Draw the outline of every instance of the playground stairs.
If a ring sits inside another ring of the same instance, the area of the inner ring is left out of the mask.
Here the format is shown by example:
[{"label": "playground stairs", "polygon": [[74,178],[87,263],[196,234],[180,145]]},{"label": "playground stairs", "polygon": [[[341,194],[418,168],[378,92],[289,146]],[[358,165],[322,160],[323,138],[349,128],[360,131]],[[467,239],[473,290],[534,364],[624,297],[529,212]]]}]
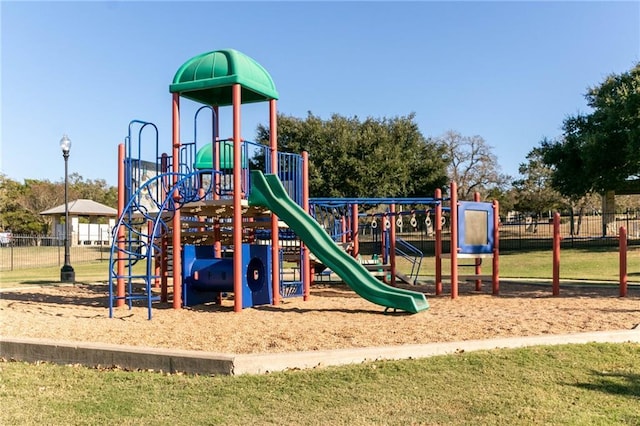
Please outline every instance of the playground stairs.
[{"label": "playground stairs", "polygon": [[[160,174],[152,178],[133,192],[131,188],[127,188],[127,193],[131,194],[114,229],[110,259],[109,296],[109,306],[110,316],[113,316],[113,308],[125,302],[131,309],[134,303],[144,303],[147,307],[150,320],[152,303],[162,298],[153,290],[160,282],[162,273],[167,274],[173,269],[172,252],[169,248],[169,225],[175,216],[176,204],[173,198],[167,197],[168,190],[161,192],[158,188],[164,188],[163,183],[169,180],[169,176]],[[170,192],[180,194],[179,201],[183,202],[198,196],[191,184],[192,175],[180,180]],[[159,267],[164,261],[164,271]]]},{"label": "playground stairs", "polygon": [[396,250],[395,248],[396,255],[407,261],[411,267],[409,275],[396,273],[396,277],[402,281],[409,284],[418,284],[417,280],[424,255],[422,251],[401,238],[397,238],[396,241]]},{"label": "playground stairs", "polygon": [[[158,281],[160,277],[153,268],[153,263],[148,254],[154,251],[147,243],[143,243],[142,240],[133,240],[129,239],[116,246],[116,256],[111,255],[110,268],[110,283],[109,287],[110,299],[110,316],[112,316],[112,309],[122,301],[131,308],[135,302],[146,302],[149,309],[149,317],[152,303],[160,300],[160,296],[154,293],[152,288]],[[121,283],[125,286],[125,295],[119,295],[112,290]],[[118,269],[118,261],[122,262],[122,270]]]},{"label": "playground stairs", "polygon": [[416,284],[417,282],[416,280],[411,277],[399,272],[396,272],[396,278],[402,282],[409,284]]},{"label": "playground stairs", "polygon": [[[173,203],[154,203],[160,207],[160,211],[152,212],[138,205],[136,193],[131,199],[125,212],[119,220],[118,227],[124,228],[124,237],[119,245],[115,237],[112,247],[110,283],[110,317],[113,309],[121,299],[131,308],[134,304],[145,303],[149,311],[148,315],[151,320],[151,303],[161,300],[157,290],[163,275],[168,278],[173,276],[173,241],[175,209]],[[213,199],[196,198],[190,200],[185,198],[179,203],[180,219],[180,240],[182,245],[212,246],[218,241],[225,256],[229,256],[233,251],[233,227],[232,223],[234,211],[233,200],[229,198]],[[243,223],[242,243],[270,244],[271,223],[269,210],[262,207],[249,206],[247,200],[241,200]],[[284,222],[280,222],[281,246],[280,270],[284,271],[285,262],[300,262],[300,243],[288,229]],[[299,265],[292,276],[282,273],[281,293],[283,297],[302,296],[302,284]],[[118,296],[114,290],[121,282],[125,282],[125,296]],[[118,260],[123,262],[123,273],[118,273]],[[268,234],[269,240],[264,240],[259,234]]]}]

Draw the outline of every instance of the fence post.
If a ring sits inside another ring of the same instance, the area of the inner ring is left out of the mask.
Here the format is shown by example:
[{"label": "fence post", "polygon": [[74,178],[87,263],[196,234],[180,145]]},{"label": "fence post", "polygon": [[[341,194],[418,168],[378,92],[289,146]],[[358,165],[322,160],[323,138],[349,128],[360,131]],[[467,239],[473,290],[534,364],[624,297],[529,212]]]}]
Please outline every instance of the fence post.
[{"label": "fence post", "polygon": [[629,228],[630,211],[629,208],[627,208],[625,214],[626,227],[625,230],[628,230]]},{"label": "fence post", "polygon": [[574,247],[575,231],[574,221],[575,219],[573,207],[571,207],[570,212],[570,231],[571,245],[572,249]]},{"label": "fence post", "polygon": [[620,282],[619,289],[619,293],[620,297],[626,297],[627,295],[627,233],[624,226],[619,228],[619,278]]},{"label": "fence post", "polygon": [[522,233],[522,219],[520,218],[520,214],[518,214],[517,229],[518,227],[518,249],[521,250],[522,250],[522,242],[523,238]]},{"label": "fence post", "polygon": [[553,283],[552,287],[553,291],[553,296],[558,296],[560,292],[560,284],[559,280],[560,268],[560,214],[556,211],[553,218]]}]

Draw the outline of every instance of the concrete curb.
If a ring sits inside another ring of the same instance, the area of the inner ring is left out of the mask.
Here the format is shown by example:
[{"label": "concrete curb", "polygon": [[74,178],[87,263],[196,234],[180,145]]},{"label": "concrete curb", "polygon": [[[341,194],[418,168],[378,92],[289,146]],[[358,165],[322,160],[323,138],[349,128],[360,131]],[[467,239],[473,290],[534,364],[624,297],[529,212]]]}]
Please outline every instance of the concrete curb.
[{"label": "concrete curb", "polygon": [[205,375],[214,374],[228,375],[257,374],[296,369],[305,369],[354,364],[379,360],[391,360],[412,359],[474,351],[504,348],[514,348],[541,345],[576,344],[595,342],[621,343],[626,342],[640,343],[640,329],[593,332],[572,334],[506,338],[412,345],[299,352],[237,355],[198,351],[178,350],[133,346],[48,340],[44,339],[0,337],[0,357],[30,362],[44,361],[62,364],[76,364],[107,367],[116,366],[127,369],[143,369],[168,372],[180,372]]},{"label": "concrete curb", "polygon": [[137,369],[161,371],[174,373],[181,372],[200,374],[233,374],[234,357],[230,355],[217,353],[182,350],[175,350],[147,347],[64,341],[59,341],[47,339],[23,338],[10,338],[0,337],[0,356],[6,359],[12,359],[31,362],[44,361],[62,364],[79,364],[93,367],[97,366],[108,367],[116,366],[127,369]]}]

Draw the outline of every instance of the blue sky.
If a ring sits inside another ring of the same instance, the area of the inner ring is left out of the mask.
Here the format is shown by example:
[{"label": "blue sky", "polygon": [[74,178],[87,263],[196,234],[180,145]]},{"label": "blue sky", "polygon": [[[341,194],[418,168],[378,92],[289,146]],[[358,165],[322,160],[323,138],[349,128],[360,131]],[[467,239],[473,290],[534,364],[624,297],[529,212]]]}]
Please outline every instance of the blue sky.
[{"label": "blue sky", "polygon": [[[364,118],[404,116],[413,112],[423,135],[436,137],[451,129],[468,136],[480,135],[492,146],[503,172],[514,176],[529,151],[544,137],[558,137],[564,117],[588,110],[583,96],[588,87],[599,84],[608,74],[628,71],[640,58],[640,2],[125,2],[55,2],[1,1],[0,6],[1,32],[1,172],[18,182],[26,178],[61,180],[65,172],[58,141],[66,132],[72,141],[69,170],[89,179],[104,179],[114,186],[117,181],[117,145],[126,137],[129,120],[138,119],[154,122],[160,130],[160,147],[170,152],[171,122],[171,98],[168,88],[178,67],[192,57],[211,50],[234,48],[252,57],[269,71],[279,91],[278,112],[304,119],[309,111],[326,119],[334,113]],[[268,124],[267,104],[243,106],[242,137],[253,141],[257,124]],[[192,117],[197,106],[183,100],[182,140],[193,140]],[[221,114],[221,137],[231,137],[231,112],[226,107]]]}]

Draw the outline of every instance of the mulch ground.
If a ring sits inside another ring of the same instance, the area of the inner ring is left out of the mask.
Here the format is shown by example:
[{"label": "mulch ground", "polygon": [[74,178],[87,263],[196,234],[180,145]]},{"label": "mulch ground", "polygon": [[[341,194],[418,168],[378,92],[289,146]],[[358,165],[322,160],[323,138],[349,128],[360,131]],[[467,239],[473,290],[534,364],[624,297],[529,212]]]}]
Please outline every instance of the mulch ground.
[{"label": "mulch ground", "polygon": [[414,315],[403,313],[383,313],[384,309],[361,298],[344,285],[316,285],[312,287],[310,300],[305,302],[301,298],[285,299],[279,306],[261,306],[234,313],[232,298],[224,299],[222,305],[208,304],[175,311],[167,304],[157,304],[151,322],[147,318],[147,311],[145,307],[116,308],[114,318],[109,318],[107,288],[104,284],[77,284],[73,286],[36,286],[6,290],[0,293],[0,334],[4,337],[27,337],[207,351],[223,353],[266,353],[412,344],[594,331],[632,329],[640,324],[640,289],[631,288],[629,297],[618,298],[618,288],[562,288],[560,297],[552,297],[550,287],[501,283],[501,296],[493,296],[485,292],[475,292],[471,284],[460,284],[460,297],[452,301],[449,295],[433,296],[433,286],[412,286],[408,288],[426,293],[430,304],[429,310]]}]

